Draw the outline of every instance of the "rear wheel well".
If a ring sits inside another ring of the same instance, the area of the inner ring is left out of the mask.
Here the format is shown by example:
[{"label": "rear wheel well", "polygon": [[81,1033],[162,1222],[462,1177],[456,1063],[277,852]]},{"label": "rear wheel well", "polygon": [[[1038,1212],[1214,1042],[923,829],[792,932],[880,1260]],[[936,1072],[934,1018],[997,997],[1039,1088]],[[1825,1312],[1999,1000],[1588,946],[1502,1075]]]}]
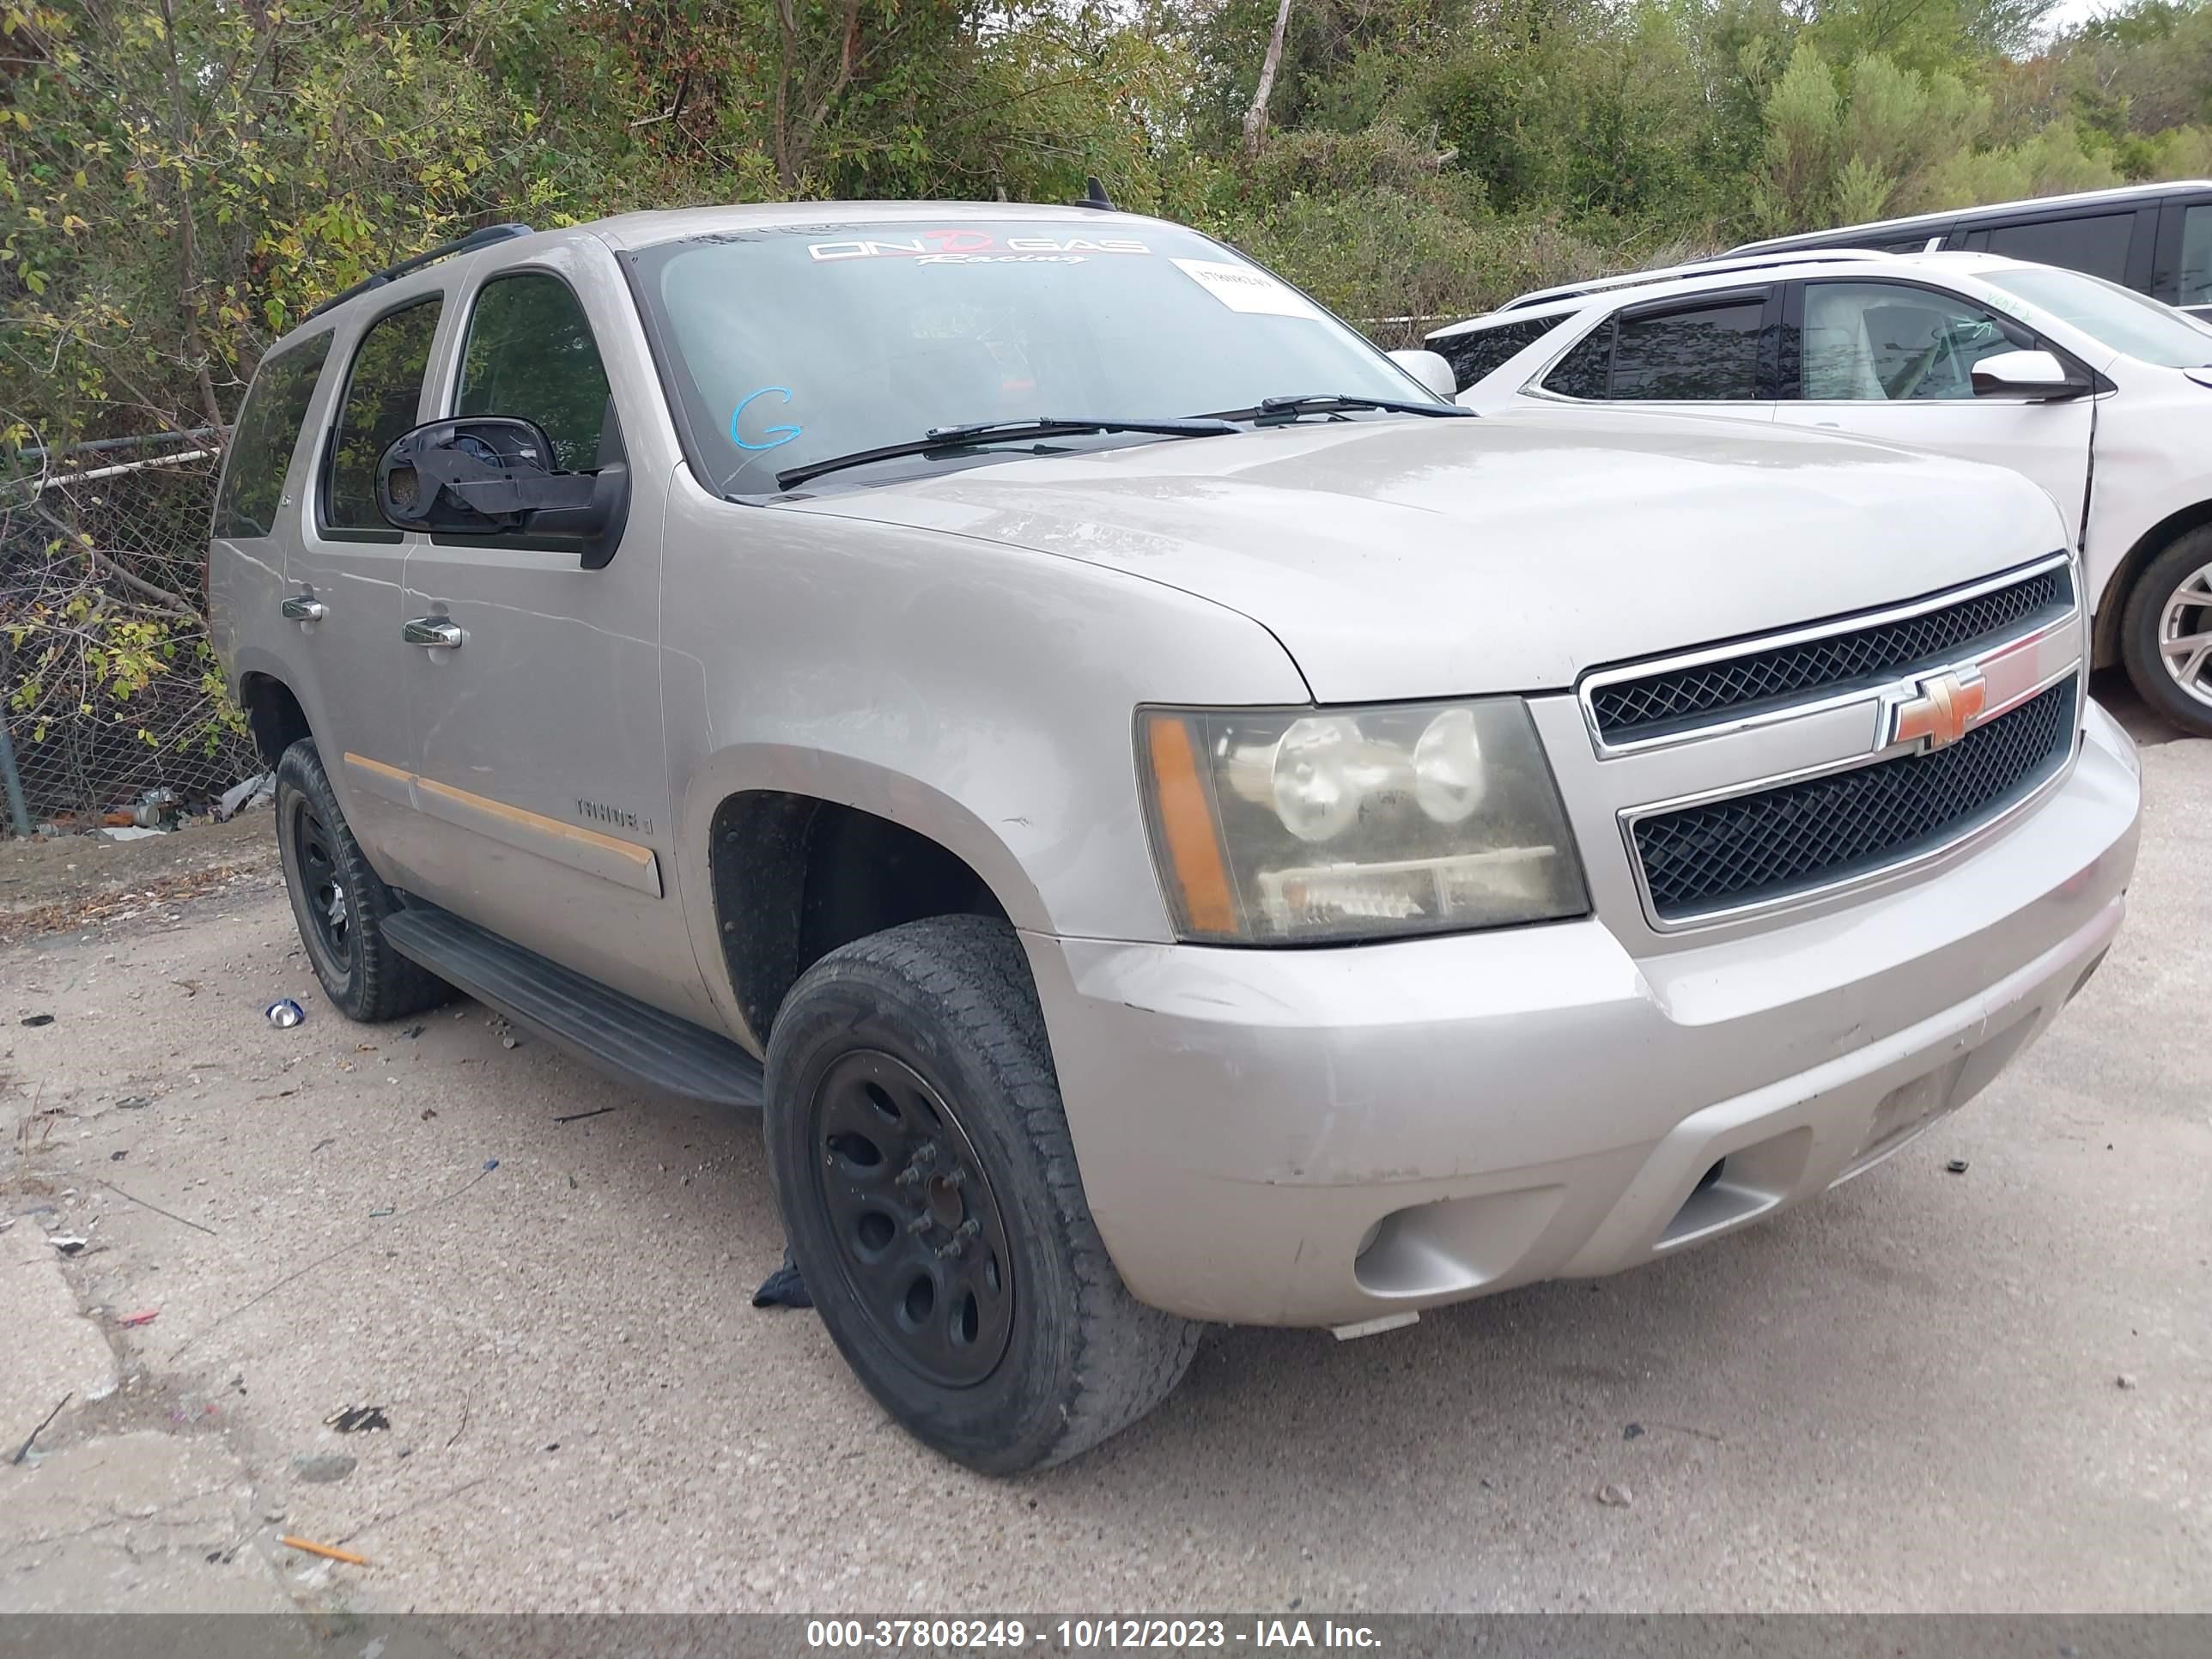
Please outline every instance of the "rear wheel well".
[{"label": "rear wheel well", "polygon": [[241,683],[241,694],[249,729],[263,762],[273,770],[291,744],[313,735],[303,708],[289,687],[271,676],[249,673]]},{"label": "rear wheel well", "polygon": [[839,945],[901,924],[938,915],[978,915],[1005,920],[1006,913],[986,882],[957,854],[913,829],[857,808],[785,792],[760,791],[734,795],[720,804],[714,820],[710,857],[716,921],[726,969],[748,1027],[763,1044],[784,998],[807,968]]},{"label": "rear wheel well", "polygon": [[2140,574],[2176,538],[2212,521],[2212,499],[2179,509],[2147,531],[2136,543],[2115,570],[2104,592],[2094,597],[2097,611],[2093,644],[2093,664],[2100,669],[2119,661],[2122,619],[2129,594]]}]

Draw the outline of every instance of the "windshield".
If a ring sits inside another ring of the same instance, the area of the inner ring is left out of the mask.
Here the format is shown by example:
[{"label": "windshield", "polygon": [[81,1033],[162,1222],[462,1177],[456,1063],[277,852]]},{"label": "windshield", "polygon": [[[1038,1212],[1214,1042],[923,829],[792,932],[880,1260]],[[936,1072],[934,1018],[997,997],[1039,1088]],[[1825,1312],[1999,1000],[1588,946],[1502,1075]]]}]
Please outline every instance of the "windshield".
[{"label": "windshield", "polygon": [[[833,456],[921,439],[936,428],[1030,418],[1160,420],[1248,408],[1273,395],[1329,393],[1427,403],[1437,401],[1361,337],[1263,270],[1194,232],[1147,222],[1008,221],[793,227],[698,237],[646,248],[636,260],[643,295],[659,312],[677,395],[685,405],[710,487],[732,495],[775,492],[777,475]],[[815,488],[866,485],[933,466],[1029,453],[1022,448],[947,454],[836,474]],[[1139,434],[1054,438],[1055,447],[1152,441]]]},{"label": "windshield", "polygon": [[2155,365],[2179,368],[2212,364],[2212,331],[2169,307],[2103,279],[2054,267],[2028,266],[1978,273],[1985,281],[2093,337],[2109,348]]}]

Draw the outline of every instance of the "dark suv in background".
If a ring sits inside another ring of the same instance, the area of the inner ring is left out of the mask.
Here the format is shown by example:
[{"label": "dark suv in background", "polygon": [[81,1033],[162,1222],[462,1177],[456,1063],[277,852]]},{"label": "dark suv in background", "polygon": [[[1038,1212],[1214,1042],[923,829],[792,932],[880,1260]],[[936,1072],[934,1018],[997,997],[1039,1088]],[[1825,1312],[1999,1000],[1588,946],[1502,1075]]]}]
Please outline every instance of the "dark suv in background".
[{"label": "dark suv in background", "polygon": [[1730,251],[1732,254],[1760,254],[1786,250],[1869,249],[1901,253],[1943,249],[1983,252],[2079,270],[2112,281],[2201,317],[2212,318],[2212,180],[2193,179],[1923,215],[1753,242]]}]

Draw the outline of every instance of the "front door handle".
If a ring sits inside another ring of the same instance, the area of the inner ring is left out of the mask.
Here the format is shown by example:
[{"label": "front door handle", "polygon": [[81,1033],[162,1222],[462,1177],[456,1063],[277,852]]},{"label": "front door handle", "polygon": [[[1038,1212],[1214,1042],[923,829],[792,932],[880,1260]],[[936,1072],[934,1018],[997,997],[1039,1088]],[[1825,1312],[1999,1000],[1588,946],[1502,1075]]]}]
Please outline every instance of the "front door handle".
[{"label": "front door handle", "polygon": [[407,643],[423,647],[456,648],[462,645],[465,637],[462,628],[448,620],[434,617],[407,621],[404,625],[404,636]]},{"label": "front door handle", "polygon": [[327,616],[327,607],[319,601],[306,596],[287,597],[282,603],[281,614],[287,619],[301,622],[312,622],[322,620]]}]

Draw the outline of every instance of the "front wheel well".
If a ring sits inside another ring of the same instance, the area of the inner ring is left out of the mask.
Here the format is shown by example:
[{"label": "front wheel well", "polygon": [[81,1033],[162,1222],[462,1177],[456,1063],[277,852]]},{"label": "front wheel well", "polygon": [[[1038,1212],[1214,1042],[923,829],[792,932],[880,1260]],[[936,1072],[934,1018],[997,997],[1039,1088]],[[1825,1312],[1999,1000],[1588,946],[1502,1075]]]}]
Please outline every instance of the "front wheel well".
[{"label": "front wheel well", "polygon": [[750,1032],[763,1044],[784,998],[807,968],[842,945],[901,924],[940,915],[975,915],[1006,920],[1006,910],[981,877],[958,854],[915,830],[856,807],[785,792],[754,790],[727,798],[714,813],[709,859],[717,928],[732,985]]},{"label": "front wheel well", "polygon": [[2097,610],[2093,638],[2093,665],[2100,669],[2119,662],[2122,619],[2128,596],[2142,571],[2179,537],[2212,522],[2212,500],[2205,500],[2179,509],[2146,531],[2121,561],[2101,593],[2093,597]]},{"label": "front wheel well", "polygon": [[284,683],[267,674],[250,673],[241,681],[240,694],[249,728],[259,756],[272,771],[291,744],[313,734],[300,701]]}]

